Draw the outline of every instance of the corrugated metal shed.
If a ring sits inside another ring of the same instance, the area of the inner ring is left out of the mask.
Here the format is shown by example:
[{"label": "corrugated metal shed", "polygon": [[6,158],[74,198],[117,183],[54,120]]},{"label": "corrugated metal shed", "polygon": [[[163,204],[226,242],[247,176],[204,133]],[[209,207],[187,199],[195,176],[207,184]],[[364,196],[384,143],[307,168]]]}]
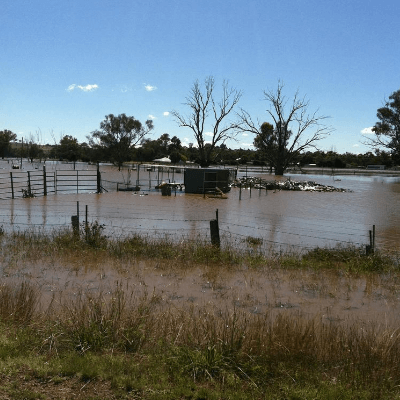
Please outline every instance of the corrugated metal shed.
[{"label": "corrugated metal shed", "polygon": [[185,169],[184,176],[185,193],[196,193],[201,194],[205,193],[214,192],[216,187],[217,187],[225,193],[230,190],[229,184],[231,180],[231,171],[228,169],[199,168],[195,169]]}]

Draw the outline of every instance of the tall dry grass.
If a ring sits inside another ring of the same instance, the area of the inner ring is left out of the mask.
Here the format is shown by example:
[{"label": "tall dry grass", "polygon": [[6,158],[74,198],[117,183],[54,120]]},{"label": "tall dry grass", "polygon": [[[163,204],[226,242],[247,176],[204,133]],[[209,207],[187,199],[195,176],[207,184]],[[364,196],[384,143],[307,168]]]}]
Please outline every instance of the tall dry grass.
[{"label": "tall dry grass", "polygon": [[[24,354],[24,362],[37,368],[37,358],[43,357],[53,368],[36,374],[69,376],[79,374],[87,379],[110,379],[119,388],[122,381],[128,391],[146,374],[174,386],[193,381],[234,390],[249,388],[258,395],[268,390],[275,394],[289,389],[296,393],[299,387],[312,391],[335,387],[345,390],[367,390],[377,398],[398,395],[400,382],[400,331],[396,324],[377,324],[357,320],[341,324],[317,314],[311,318],[289,310],[276,313],[272,307],[259,314],[250,312],[248,308],[239,306],[234,292],[223,303],[217,301],[224,294],[217,288],[224,285],[224,272],[243,274],[254,269],[263,273],[271,269],[336,270],[338,274],[365,274],[378,277],[381,272],[396,279],[397,262],[380,255],[366,257],[356,250],[317,250],[303,257],[269,257],[258,254],[252,259],[250,254],[240,255],[229,249],[222,252],[200,243],[174,244],[169,242],[157,243],[137,236],[119,241],[103,241],[98,246],[82,238],[78,240],[66,231],[50,237],[24,234],[3,237],[2,267],[9,270],[24,263],[27,269],[32,262],[54,261],[61,262],[68,268],[75,263],[121,264],[136,259],[159,260],[164,271],[174,272],[195,268],[209,281],[217,300],[209,303],[185,302],[178,305],[151,288],[139,291],[127,284],[116,283],[111,290],[93,290],[83,287],[73,293],[55,293],[50,302],[43,302],[39,286],[27,280],[18,283],[2,282],[0,286],[0,354],[3,360]],[[316,290],[323,290],[324,285],[308,282]],[[249,282],[252,288],[258,283]]]}]

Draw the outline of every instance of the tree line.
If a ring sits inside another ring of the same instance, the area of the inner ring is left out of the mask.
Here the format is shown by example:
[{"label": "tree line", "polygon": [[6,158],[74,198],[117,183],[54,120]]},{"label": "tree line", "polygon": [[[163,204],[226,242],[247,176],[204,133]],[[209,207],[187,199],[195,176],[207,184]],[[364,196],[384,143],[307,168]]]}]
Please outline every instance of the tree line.
[{"label": "tree line", "polygon": [[[289,99],[284,93],[284,84],[278,80],[277,90],[264,90],[264,99],[268,105],[266,111],[269,121],[260,121],[238,106],[242,92],[230,86],[228,81],[224,81],[218,93],[214,77],[207,77],[202,85],[198,80],[194,82],[183,106],[187,113],[173,109],[172,114],[178,125],[192,131],[195,140],[187,146],[183,146],[179,138],[165,133],[157,139],[151,140],[150,134],[154,128],[153,121],[148,120],[143,123],[131,116],[108,114],[100,124],[99,128],[87,136],[87,142],[79,143],[75,137],[68,135],[63,136],[58,143],[48,147],[47,152],[35,142],[32,136],[17,146],[10,145],[17,140],[17,136],[9,130],[0,131],[0,154],[3,158],[9,156],[20,156],[31,158],[48,158],[75,161],[109,161],[121,168],[122,164],[129,161],[150,162],[157,158],[168,157],[174,163],[192,161],[204,167],[214,164],[236,165],[250,163],[267,166],[278,175],[283,175],[289,167],[311,164],[321,167],[337,168],[354,167],[365,167],[371,164],[379,164],[391,167],[400,162],[400,90],[394,92],[377,112],[378,121],[373,128],[374,136],[366,142],[373,150],[362,155],[347,153],[338,155],[335,151],[324,152],[317,149],[317,143],[331,133],[333,129],[325,124],[327,117],[310,110],[310,101],[297,92]],[[255,138],[253,142],[255,150],[229,149],[225,143],[229,140],[236,140],[238,133],[250,133]]]}]

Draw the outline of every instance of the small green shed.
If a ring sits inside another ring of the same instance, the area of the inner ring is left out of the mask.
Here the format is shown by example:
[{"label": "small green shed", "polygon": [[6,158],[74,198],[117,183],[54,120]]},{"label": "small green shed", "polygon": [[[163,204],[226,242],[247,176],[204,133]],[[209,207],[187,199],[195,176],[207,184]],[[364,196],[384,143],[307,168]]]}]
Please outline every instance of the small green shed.
[{"label": "small green shed", "polygon": [[232,171],[228,169],[202,168],[193,168],[189,169],[185,169],[184,176],[185,193],[194,193],[201,194],[205,193],[214,192],[215,188],[219,188],[223,193],[230,191],[230,184],[232,180]]}]

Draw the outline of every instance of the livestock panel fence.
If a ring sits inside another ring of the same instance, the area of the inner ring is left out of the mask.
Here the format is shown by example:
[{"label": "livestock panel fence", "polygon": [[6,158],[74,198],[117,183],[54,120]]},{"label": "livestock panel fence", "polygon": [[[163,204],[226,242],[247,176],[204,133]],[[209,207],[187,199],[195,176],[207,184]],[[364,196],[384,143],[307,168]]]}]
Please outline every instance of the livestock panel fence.
[{"label": "livestock panel fence", "polygon": [[14,170],[7,172],[0,172],[0,199],[9,199],[45,196],[49,194],[62,193],[78,193],[93,192],[100,193],[102,188],[101,185],[101,177],[99,169],[86,171],[78,170],[59,170],[47,172],[44,165],[42,170],[24,171],[18,170]]}]

